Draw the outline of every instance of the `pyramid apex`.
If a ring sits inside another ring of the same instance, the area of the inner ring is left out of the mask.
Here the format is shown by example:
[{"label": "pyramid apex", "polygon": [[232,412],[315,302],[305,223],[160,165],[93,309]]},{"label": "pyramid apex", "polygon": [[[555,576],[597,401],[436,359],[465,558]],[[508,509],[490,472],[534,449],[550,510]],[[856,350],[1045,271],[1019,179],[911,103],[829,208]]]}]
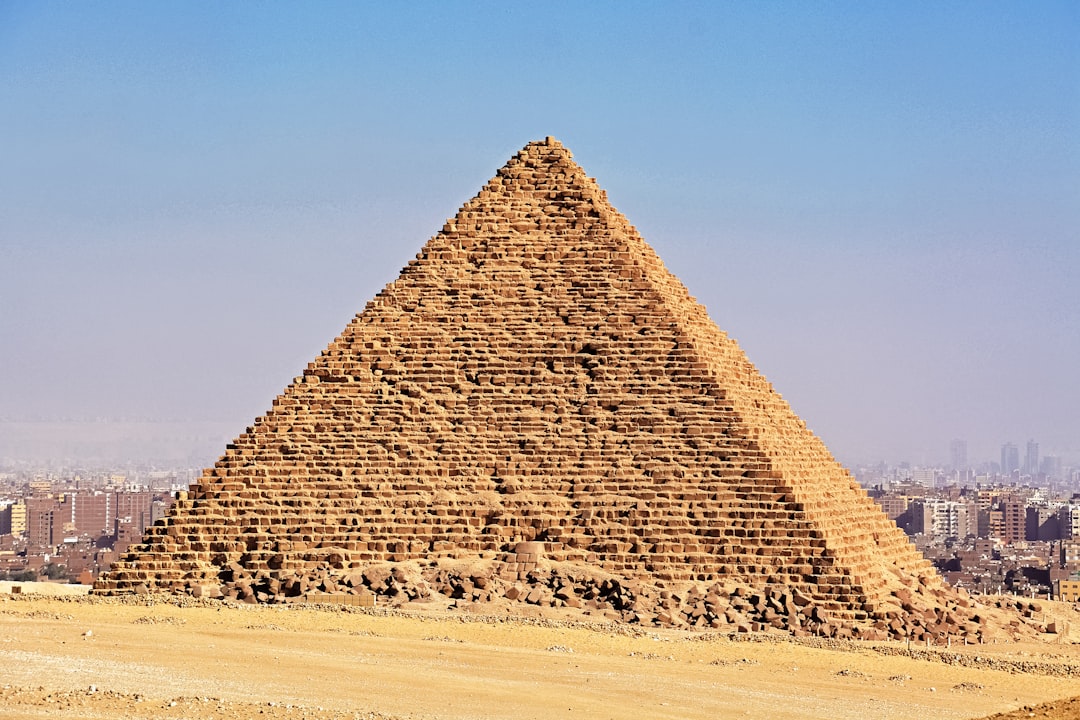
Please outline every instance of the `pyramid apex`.
[{"label": "pyramid apex", "polygon": [[523,148],[523,152],[528,153],[531,149],[542,150],[560,150],[567,155],[572,157],[572,155],[567,147],[561,142],[553,136],[546,136],[544,139],[531,141]]}]

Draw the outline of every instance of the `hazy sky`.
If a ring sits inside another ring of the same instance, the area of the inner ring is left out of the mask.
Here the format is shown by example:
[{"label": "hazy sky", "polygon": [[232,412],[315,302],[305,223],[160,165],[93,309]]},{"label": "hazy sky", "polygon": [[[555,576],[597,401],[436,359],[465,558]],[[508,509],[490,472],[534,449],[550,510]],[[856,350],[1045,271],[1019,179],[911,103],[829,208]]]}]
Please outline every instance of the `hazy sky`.
[{"label": "hazy sky", "polygon": [[486,180],[527,141],[553,135],[562,140],[672,269],[842,461],[947,461],[949,440],[966,437],[972,461],[996,458],[1000,444],[1038,439],[1044,452],[1080,461],[1080,6],[1074,2],[414,3],[0,2],[0,420],[0,430],[28,420],[161,419],[224,423],[241,432]]}]

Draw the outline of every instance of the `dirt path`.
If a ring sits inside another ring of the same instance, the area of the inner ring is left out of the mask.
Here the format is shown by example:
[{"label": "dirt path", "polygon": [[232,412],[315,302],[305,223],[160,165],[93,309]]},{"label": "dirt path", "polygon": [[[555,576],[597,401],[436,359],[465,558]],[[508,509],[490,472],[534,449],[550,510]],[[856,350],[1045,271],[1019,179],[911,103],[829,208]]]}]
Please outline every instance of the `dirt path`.
[{"label": "dirt path", "polygon": [[970,666],[888,655],[868,649],[819,649],[788,641],[750,642],[678,632],[628,634],[625,628],[556,627],[464,617],[378,616],[329,610],[270,607],[179,607],[170,604],[132,605],[53,598],[23,599],[0,596],[0,718],[289,718],[617,718],[633,716],[660,718],[911,718],[975,718],[1076,695],[1080,679],[1006,672],[1002,669],[1037,660],[1059,668],[1080,667],[1080,650],[1073,644],[956,648]]}]

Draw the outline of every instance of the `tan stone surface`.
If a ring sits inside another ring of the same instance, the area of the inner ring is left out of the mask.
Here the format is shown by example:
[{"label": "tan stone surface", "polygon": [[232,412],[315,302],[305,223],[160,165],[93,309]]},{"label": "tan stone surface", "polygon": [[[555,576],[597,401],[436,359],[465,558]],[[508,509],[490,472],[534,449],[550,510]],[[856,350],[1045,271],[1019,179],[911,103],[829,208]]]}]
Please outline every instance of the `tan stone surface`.
[{"label": "tan stone surface", "polygon": [[[363,573],[374,564],[468,559],[495,562],[486,577],[530,582],[519,595],[534,605],[551,589],[557,603],[611,609],[630,622],[661,625],[771,626],[830,636],[980,636],[1027,631],[1021,626],[993,626],[940,578],[693,298],[561,144],[551,138],[527,145],[423,247],[398,278],[373,300],[174,507],[166,523],[155,527],[95,588],[102,594],[167,590],[269,603],[321,593],[397,593],[381,576],[374,584]],[[528,577],[545,563],[562,563],[580,575],[603,571],[619,579],[618,590],[598,599],[589,584]],[[431,565],[423,582],[453,585]],[[519,543],[540,543],[544,552],[516,552]]]},{"label": "tan stone surface", "polygon": [[[883,654],[864,644],[828,642],[837,649],[810,647],[790,638],[751,642],[681,631],[611,628],[553,627],[434,615],[403,617],[278,606],[202,607],[52,599],[0,600],[0,718],[222,718],[518,718],[675,718],[882,719],[974,718],[1075,695],[1078,679],[1046,675],[1046,671],[1080,670],[1080,653],[1074,644],[1025,643],[951,649],[931,661]],[[1043,673],[1006,672],[1024,663],[1042,663]],[[901,643],[879,645],[897,654],[905,651]]]}]

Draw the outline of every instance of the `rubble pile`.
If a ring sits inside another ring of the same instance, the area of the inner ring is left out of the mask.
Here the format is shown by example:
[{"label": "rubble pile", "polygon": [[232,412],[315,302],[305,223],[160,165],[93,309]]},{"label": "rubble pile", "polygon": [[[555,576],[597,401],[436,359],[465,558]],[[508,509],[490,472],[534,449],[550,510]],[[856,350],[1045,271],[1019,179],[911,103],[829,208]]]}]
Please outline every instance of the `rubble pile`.
[{"label": "rubble pile", "polygon": [[222,583],[194,585],[184,590],[196,597],[248,603],[340,602],[350,596],[367,601],[347,604],[403,608],[436,606],[484,613],[485,606],[512,614],[529,605],[542,611],[572,611],[575,616],[592,617],[639,626],[744,633],[774,632],[839,639],[931,641],[939,645],[951,640],[981,643],[990,639],[1013,640],[1048,630],[1038,622],[1039,604],[1015,599],[998,599],[985,606],[965,595],[937,588],[899,589],[873,613],[853,613],[847,608],[826,609],[827,604],[797,588],[777,584],[758,589],[738,582],[690,583],[671,589],[643,579],[623,579],[585,567],[544,562],[525,573],[515,572],[513,563],[377,563],[366,568],[340,571],[325,563],[283,578],[272,574],[250,576],[239,565],[222,572]]}]

